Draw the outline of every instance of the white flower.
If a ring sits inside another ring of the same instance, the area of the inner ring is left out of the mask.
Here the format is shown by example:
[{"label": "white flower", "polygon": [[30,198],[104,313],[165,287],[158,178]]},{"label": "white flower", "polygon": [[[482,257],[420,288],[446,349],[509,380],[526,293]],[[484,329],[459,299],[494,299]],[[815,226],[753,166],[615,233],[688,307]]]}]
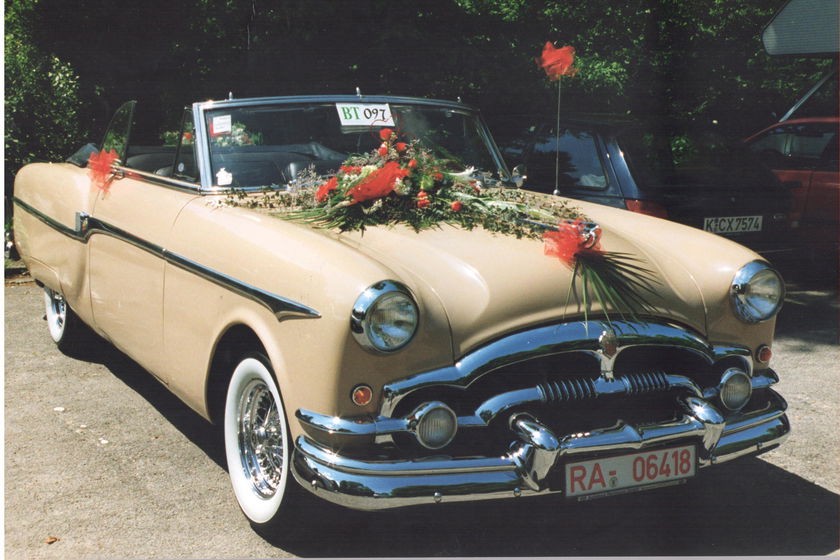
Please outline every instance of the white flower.
[{"label": "white flower", "polygon": [[401,196],[405,196],[410,194],[410,190],[412,185],[410,179],[399,178],[394,181],[394,192]]}]

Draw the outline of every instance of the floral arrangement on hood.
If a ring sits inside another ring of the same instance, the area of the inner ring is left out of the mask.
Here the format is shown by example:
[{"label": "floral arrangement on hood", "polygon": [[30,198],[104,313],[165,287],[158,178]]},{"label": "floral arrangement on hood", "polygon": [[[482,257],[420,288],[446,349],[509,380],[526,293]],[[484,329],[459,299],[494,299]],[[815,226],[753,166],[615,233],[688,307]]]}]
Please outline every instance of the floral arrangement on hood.
[{"label": "floral arrangement on hood", "polygon": [[371,153],[352,156],[345,161],[335,175],[315,188],[310,201],[302,200],[303,210],[289,214],[289,218],[305,221],[317,226],[352,231],[380,225],[408,224],[417,231],[447,223],[471,229],[479,226],[491,231],[525,237],[541,238],[548,224],[584,218],[579,211],[563,199],[546,201],[523,191],[512,189],[486,188],[484,180],[478,179],[472,167],[456,173],[451,170],[458,162],[436,157],[418,141],[402,142],[392,129],[384,128],[379,131],[381,145]]},{"label": "floral arrangement on hood", "polygon": [[[450,171],[456,162],[436,157],[418,141],[401,142],[393,130],[384,128],[379,131],[381,145],[370,153],[351,156],[342,164],[335,175],[324,181],[313,175],[303,182],[310,185],[285,198],[279,193],[268,206],[292,207],[277,214],[284,219],[307,222],[315,226],[343,231],[363,231],[368,227],[406,224],[418,231],[450,223],[468,230],[478,227],[494,232],[542,240],[544,255],[557,259],[574,271],[568,297],[574,294],[586,317],[593,301],[599,303],[609,322],[611,310],[622,317],[637,319],[637,312],[652,312],[655,308],[648,303],[646,296],[656,296],[654,276],[631,255],[603,250],[601,246],[601,228],[589,220],[566,199],[539,195],[518,189],[486,187],[471,168],[458,172]],[[577,281],[582,282],[582,290],[576,290]]]}]

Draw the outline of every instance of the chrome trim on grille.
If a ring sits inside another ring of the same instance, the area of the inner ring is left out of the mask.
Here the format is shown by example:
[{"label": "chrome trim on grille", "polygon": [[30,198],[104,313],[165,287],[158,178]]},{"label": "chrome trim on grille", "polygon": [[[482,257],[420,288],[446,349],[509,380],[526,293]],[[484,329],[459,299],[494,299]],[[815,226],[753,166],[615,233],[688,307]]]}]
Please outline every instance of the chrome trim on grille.
[{"label": "chrome trim on grille", "polygon": [[498,369],[537,358],[572,352],[582,352],[593,356],[597,360],[601,359],[599,339],[604,330],[610,329],[614,332],[618,341],[616,356],[628,348],[642,346],[670,347],[684,349],[704,358],[710,364],[728,355],[740,357],[751,374],[752,368],[752,356],[749,349],[736,347],[715,347],[704,340],[700,335],[672,323],[615,321],[582,321],[545,326],[513,334],[497,340],[465,356],[452,366],[422,373],[383,386],[383,401],[380,412],[382,416],[391,416],[398,403],[410,392],[432,385],[445,385],[464,389],[484,375]]},{"label": "chrome trim on grille", "polygon": [[25,211],[60,233],[82,243],[87,243],[94,234],[106,235],[120,240],[164,260],[168,263],[205,279],[262,305],[271,311],[278,320],[290,318],[317,318],[321,316],[319,312],[305,305],[261,289],[177,254],[119,228],[83,213],[77,213],[75,228],[68,227],[15,197],[13,202]]}]

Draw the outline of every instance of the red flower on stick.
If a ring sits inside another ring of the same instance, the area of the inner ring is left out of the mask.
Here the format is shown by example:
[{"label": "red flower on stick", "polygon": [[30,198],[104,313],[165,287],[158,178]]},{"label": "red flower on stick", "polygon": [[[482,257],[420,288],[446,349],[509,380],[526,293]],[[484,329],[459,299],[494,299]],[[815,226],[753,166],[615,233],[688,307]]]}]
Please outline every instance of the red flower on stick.
[{"label": "red flower on stick", "polygon": [[395,181],[408,175],[409,169],[401,168],[397,162],[389,161],[380,168],[372,172],[362,181],[350,190],[348,193],[356,203],[385,197],[393,191]]},{"label": "red flower on stick", "polygon": [[541,56],[535,59],[537,63],[546,73],[550,80],[557,80],[563,76],[573,76],[577,73],[577,69],[571,66],[574,62],[575,48],[571,46],[565,46],[558,49],[553,46],[551,42],[547,42],[543,48]]},{"label": "red flower on stick", "polygon": [[384,141],[390,140],[393,134],[393,133],[392,129],[386,128],[384,128],[379,131],[380,138]]},{"label": "red flower on stick", "polygon": [[576,256],[583,253],[594,256],[603,254],[600,244],[599,234],[600,230],[596,229],[589,232],[585,229],[585,225],[580,219],[573,222],[560,222],[557,231],[547,231],[543,234],[544,250],[544,255],[556,257],[569,266],[574,266]]},{"label": "red flower on stick", "polygon": [[88,162],[88,168],[90,171],[91,182],[94,187],[107,192],[112,178],[112,166],[114,162],[118,161],[118,154],[113,149],[107,152],[104,149],[99,152],[91,153]]}]

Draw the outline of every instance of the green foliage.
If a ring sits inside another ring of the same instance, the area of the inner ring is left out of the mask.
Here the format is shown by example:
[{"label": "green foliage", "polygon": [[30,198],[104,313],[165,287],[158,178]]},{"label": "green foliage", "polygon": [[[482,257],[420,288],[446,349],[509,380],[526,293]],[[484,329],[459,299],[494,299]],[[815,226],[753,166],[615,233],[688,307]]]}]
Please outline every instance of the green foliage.
[{"label": "green foliage", "polygon": [[37,160],[54,160],[66,158],[76,147],[85,132],[80,127],[79,112],[80,104],[78,78],[71,67],[55,56],[43,52],[19,38],[16,34],[7,32],[5,39],[5,153],[7,172],[15,173],[23,164]]},{"label": "green foliage", "polygon": [[91,0],[11,0],[6,2],[7,160],[15,163],[64,155],[86,129],[99,138],[114,109],[127,99],[138,99],[138,122],[153,120],[173,131],[184,105],[198,99],[276,95],[323,93],[383,93],[464,99],[491,115],[501,113],[552,113],[556,104],[556,84],[549,82],[534,61],[546,41],[576,47],[578,75],[562,82],[564,111],[606,112],[710,123],[734,135],[746,135],[773,121],[773,112],[779,117],[831,65],[831,60],[768,57],[762,49],[760,31],[784,1],[748,0],[640,0],[633,2],[594,0],[587,2],[507,0],[355,0],[286,0],[282,3],[227,0],[148,0],[126,4]]}]

